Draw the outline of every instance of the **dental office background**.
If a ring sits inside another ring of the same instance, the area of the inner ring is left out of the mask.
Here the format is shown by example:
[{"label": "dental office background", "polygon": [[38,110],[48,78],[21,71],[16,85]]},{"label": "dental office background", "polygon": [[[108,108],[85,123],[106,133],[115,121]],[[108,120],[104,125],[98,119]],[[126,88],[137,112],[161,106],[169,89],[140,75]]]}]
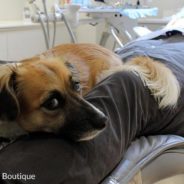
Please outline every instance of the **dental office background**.
[{"label": "dental office background", "polygon": [[[22,19],[22,14],[24,6],[26,6],[26,5],[29,0],[0,0],[0,19],[1,21],[6,20],[18,20]],[[148,6],[153,7],[157,7],[159,8],[159,12],[158,17],[164,17],[169,16],[173,14],[184,6],[184,0],[140,0],[141,3],[145,3],[146,2]],[[92,0],[73,0],[69,2],[78,3],[80,3],[84,5],[92,4],[95,2]],[[63,0],[47,0],[48,7],[51,7],[54,3],[59,1],[60,3],[63,2]],[[136,2],[136,0],[129,0],[130,3],[135,4]],[[37,0],[36,3],[40,4],[41,7],[41,0]],[[126,2],[128,0],[121,0],[122,2]],[[65,1],[66,3],[67,1],[65,0]]]},{"label": "dental office background", "polygon": [[[45,51],[45,43],[42,30],[39,24],[34,24],[24,19],[24,7],[29,5],[29,0],[0,0],[0,60],[20,60],[25,58],[30,57]],[[165,22],[161,20],[171,16],[180,10],[184,5],[184,0],[140,0],[141,4],[145,4],[149,7],[159,7],[158,17],[153,17],[145,18],[145,22],[149,23],[145,26],[156,27],[153,29],[156,29],[163,25],[161,23]],[[104,25],[93,26],[85,24],[87,25],[80,25],[77,29],[77,36],[78,42],[99,43],[99,42]],[[56,45],[70,42],[70,38],[66,29],[62,23],[57,24]],[[91,0],[73,0],[69,3],[80,3],[85,6],[97,5],[98,3]],[[64,1],[58,0],[46,0],[49,10],[54,4],[59,2],[61,5]],[[42,7],[42,0],[35,0],[38,6]],[[129,0],[128,2],[135,5],[137,1],[135,0]],[[148,18],[153,20],[157,19],[157,21],[147,21]],[[121,0],[122,3],[127,2],[127,0]],[[140,23],[144,25],[144,20]],[[65,1],[66,2],[70,1]]]}]

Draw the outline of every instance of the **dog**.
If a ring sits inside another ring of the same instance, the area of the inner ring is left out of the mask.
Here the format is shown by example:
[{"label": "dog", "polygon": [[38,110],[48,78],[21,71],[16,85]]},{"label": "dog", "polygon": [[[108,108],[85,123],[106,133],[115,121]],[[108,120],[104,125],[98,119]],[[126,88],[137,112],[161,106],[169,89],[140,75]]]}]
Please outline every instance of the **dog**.
[{"label": "dog", "polygon": [[124,64],[116,54],[100,46],[92,44],[65,44],[56,47],[38,56],[24,60],[18,63],[5,64],[0,66],[0,117],[1,121],[0,130],[0,136],[8,137],[12,137],[29,132],[43,132],[56,133],[75,141],[84,141],[92,139],[102,132],[106,126],[107,118],[101,111],[83,99],[83,96],[89,92],[97,83],[113,73],[120,71],[125,71],[134,72],[137,76],[141,78],[145,86],[149,88],[151,93],[158,102],[159,108],[164,108],[169,106],[174,107],[177,103],[180,92],[180,87],[178,82],[172,71],[163,64],[146,57],[138,57],[133,59],[129,62]]}]

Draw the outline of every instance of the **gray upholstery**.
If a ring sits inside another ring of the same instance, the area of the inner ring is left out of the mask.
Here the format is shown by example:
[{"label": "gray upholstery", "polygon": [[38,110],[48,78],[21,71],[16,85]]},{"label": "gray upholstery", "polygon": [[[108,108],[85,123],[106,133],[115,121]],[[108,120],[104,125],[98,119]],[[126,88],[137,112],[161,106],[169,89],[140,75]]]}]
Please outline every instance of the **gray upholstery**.
[{"label": "gray upholstery", "polygon": [[[143,184],[150,184],[164,178],[174,175],[179,174],[184,172],[184,151],[182,149],[178,150],[176,148],[178,148],[184,146],[184,138],[179,136],[169,135],[160,136],[150,136],[146,138],[142,137],[131,144],[125,155],[123,160],[119,164],[116,168],[102,183],[105,184],[126,184],[131,181],[135,174],[141,170]],[[176,151],[171,151],[172,148],[175,148],[175,150]],[[181,161],[183,164],[179,164]],[[162,160],[162,162],[159,161]]]}]

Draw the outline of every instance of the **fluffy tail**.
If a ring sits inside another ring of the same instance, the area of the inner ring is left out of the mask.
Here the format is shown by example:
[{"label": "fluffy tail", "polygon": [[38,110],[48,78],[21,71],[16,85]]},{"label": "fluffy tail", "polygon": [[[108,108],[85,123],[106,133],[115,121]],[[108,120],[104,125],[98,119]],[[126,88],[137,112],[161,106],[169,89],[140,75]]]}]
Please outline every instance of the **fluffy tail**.
[{"label": "fluffy tail", "polygon": [[105,76],[106,76],[118,71],[130,71],[135,73],[139,75],[145,86],[147,86],[150,90],[152,94],[157,101],[159,106],[159,108],[164,108],[168,106],[173,107],[175,107],[177,103],[178,99],[180,95],[180,86],[178,81],[172,71],[163,64],[157,61],[152,60],[151,58],[145,57],[137,57],[118,68],[115,68],[109,71],[105,72]]}]

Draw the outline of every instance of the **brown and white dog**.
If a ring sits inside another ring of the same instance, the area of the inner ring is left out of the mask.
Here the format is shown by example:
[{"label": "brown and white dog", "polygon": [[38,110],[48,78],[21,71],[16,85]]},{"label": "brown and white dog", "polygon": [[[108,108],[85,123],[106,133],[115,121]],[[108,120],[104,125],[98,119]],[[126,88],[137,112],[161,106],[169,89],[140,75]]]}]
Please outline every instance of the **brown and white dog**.
[{"label": "brown and white dog", "polygon": [[6,137],[10,137],[27,132],[48,132],[61,133],[76,141],[88,140],[93,138],[101,132],[105,128],[106,122],[106,118],[104,114],[82,98],[82,95],[86,94],[96,83],[112,73],[123,70],[133,72],[141,78],[144,83],[150,90],[152,94],[158,102],[161,109],[167,106],[175,106],[177,102],[180,92],[179,84],[174,74],[164,65],[147,57],[138,57],[124,65],[116,54],[110,51],[97,45],[89,44],[65,44],[57,47],[41,55],[23,61],[19,63],[0,65],[0,117],[1,121],[0,130],[0,136]]}]

